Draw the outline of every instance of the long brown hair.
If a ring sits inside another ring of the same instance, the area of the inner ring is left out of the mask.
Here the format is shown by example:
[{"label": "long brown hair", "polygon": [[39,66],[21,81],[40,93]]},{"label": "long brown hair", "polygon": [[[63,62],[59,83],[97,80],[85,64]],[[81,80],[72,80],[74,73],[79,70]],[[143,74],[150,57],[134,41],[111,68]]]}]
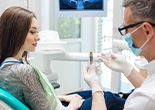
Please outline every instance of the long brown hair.
[{"label": "long brown hair", "polygon": [[[28,32],[31,25],[32,19],[34,17],[36,18],[35,14],[32,12],[28,10],[21,7],[18,7],[14,6],[9,8],[4,11],[0,18],[0,63],[2,63],[7,57],[11,57],[17,55],[22,45],[23,45],[26,38]],[[23,57],[27,58],[27,52],[24,52],[23,55]]]}]

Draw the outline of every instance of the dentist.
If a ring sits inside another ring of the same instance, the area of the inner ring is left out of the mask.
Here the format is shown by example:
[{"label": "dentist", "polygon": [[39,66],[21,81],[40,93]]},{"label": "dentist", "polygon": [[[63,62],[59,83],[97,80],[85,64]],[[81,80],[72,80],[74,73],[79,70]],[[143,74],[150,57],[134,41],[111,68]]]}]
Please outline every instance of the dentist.
[{"label": "dentist", "polygon": [[[124,0],[123,3],[124,8],[125,6],[124,15],[124,22],[122,26],[118,29],[120,33],[124,38],[127,41],[128,45],[133,53],[137,56],[144,56],[139,58],[139,59],[135,61],[135,65],[140,69],[145,69],[148,73],[148,75],[146,79],[134,69],[132,65],[127,62],[127,61],[112,53],[104,54],[100,54],[99,58],[106,66],[115,71],[123,73],[128,79],[136,88],[132,94],[127,98],[124,108],[124,110],[154,110],[155,108],[155,86],[154,88],[155,82],[155,30],[155,1],[153,0]],[[104,97],[101,97],[101,90],[99,88],[100,84],[97,78],[97,82],[96,79],[86,78],[86,81],[95,92],[94,92],[93,96],[95,97],[93,100],[92,110],[106,110],[105,102],[104,101]],[[95,68],[95,66],[89,66],[85,68],[84,76],[89,76],[93,75],[93,77],[97,77],[94,73],[98,73],[91,68]],[[96,103],[94,103],[98,101],[95,100],[101,101],[103,102]],[[94,85],[96,85],[96,89],[94,90]],[[100,95],[97,98],[96,94]],[[98,82],[97,84],[93,83]]]}]

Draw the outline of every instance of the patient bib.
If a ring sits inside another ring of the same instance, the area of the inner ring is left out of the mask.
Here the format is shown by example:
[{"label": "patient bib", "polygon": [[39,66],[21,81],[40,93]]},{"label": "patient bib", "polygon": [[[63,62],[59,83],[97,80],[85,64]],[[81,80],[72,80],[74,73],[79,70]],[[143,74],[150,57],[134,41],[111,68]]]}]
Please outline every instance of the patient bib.
[{"label": "patient bib", "polygon": [[60,105],[61,103],[58,98],[55,92],[53,87],[47,78],[39,69],[34,66],[31,65],[35,71],[35,72],[37,75],[37,77],[38,75],[40,80],[45,93],[46,93],[46,97],[51,106],[52,110],[59,110],[63,107]]}]

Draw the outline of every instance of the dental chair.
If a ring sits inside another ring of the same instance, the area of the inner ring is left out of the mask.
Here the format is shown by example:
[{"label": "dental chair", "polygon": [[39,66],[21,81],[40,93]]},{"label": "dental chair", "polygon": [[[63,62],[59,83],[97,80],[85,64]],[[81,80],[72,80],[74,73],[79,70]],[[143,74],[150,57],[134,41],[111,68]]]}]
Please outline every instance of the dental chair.
[{"label": "dental chair", "polygon": [[[6,91],[0,88],[0,110],[31,110],[25,106],[25,105],[12,95]],[[55,82],[51,82],[52,86],[53,84],[54,89],[56,89],[60,87],[60,85],[59,84]]]},{"label": "dental chair", "polygon": [[25,105],[12,95],[4,90],[0,88],[0,110],[31,110],[25,106]]}]

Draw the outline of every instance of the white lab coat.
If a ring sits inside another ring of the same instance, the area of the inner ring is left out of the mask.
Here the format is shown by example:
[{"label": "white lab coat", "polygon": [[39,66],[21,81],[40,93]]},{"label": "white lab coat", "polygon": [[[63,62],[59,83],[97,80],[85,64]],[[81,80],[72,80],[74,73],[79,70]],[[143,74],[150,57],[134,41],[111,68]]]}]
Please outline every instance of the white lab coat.
[{"label": "white lab coat", "polygon": [[148,74],[148,76],[141,86],[139,88],[135,89],[133,93],[130,95],[126,101],[125,105],[124,110],[155,110],[155,60],[152,61],[148,64],[145,66],[147,70]]}]

